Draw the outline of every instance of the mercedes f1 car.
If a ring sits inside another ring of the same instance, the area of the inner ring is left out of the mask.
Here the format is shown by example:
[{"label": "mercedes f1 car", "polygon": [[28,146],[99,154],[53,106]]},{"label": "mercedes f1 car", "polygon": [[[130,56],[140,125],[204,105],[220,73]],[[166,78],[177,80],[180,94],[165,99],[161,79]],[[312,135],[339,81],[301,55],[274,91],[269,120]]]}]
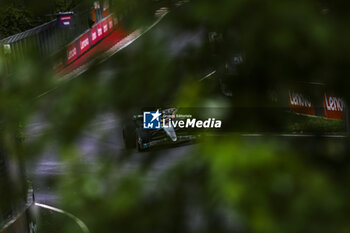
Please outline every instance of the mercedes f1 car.
[{"label": "mercedes f1 car", "polygon": [[125,146],[128,149],[137,148],[138,151],[145,151],[151,148],[156,146],[174,144],[193,141],[200,136],[196,135],[194,130],[182,127],[174,126],[169,122],[174,121],[185,120],[186,117],[179,117],[176,113],[178,109],[172,108],[168,108],[170,109],[158,110],[157,109],[157,113],[159,113],[159,119],[161,123],[159,128],[153,128],[151,129],[145,128],[144,121],[144,115],[134,115],[132,120],[125,124],[123,128],[123,138]]}]

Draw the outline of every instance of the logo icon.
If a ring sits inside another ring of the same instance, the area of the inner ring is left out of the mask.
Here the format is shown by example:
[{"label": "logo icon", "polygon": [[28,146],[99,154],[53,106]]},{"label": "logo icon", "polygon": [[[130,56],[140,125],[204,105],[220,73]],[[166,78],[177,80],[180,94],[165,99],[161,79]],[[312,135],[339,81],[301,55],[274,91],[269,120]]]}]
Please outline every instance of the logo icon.
[{"label": "logo icon", "polygon": [[160,129],[161,127],[161,114],[158,109],[156,112],[143,112],[143,125],[144,129]]}]

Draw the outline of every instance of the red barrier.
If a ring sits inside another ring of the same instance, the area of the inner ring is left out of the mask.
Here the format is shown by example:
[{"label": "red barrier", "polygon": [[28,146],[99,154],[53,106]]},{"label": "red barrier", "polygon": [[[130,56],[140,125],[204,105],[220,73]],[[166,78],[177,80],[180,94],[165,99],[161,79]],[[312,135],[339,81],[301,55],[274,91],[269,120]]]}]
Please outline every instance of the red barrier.
[{"label": "red barrier", "polygon": [[325,115],[327,118],[338,119],[344,119],[344,116],[345,104],[342,98],[337,97],[332,95],[329,95],[325,94],[324,97],[323,104],[324,102]]},{"label": "red barrier", "polygon": [[102,23],[98,23],[96,26],[97,33],[98,39],[99,40],[101,40],[103,37]]},{"label": "red barrier", "polygon": [[90,47],[89,35],[88,32],[84,34],[80,37],[79,41],[80,49],[80,55],[81,55],[89,49]]},{"label": "red barrier", "polygon": [[108,24],[107,19],[105,19],[102,21],[103,35],[104,37],[108,35],[109,33]]},{"label": "red barrier", "polygon": [[78,55],[77,46],[76,48],[76,43],[75,41],[70,45],[68,46],[67,53],[67,64],[68,64],[75,60],[76,58],[77,60]]},{"label": "red barrier", "polygon": [[92,45],[96,44],[99,40],[97,35],[97,31],[95,26],[94,28],[93,28],[90,30],[91,34],[91,39]]},{"label": "red barrier", "polygon": [[[320,91],[320,95],[312,100],[307,96],[301,92],[289,91],[289,106],[291,112],[309,115],[315,116],[316,115],[325,117],[331,119],[344,119],[345,115],[346,105],[343,99],[334,95],[329,95],[324,92],[322,101],[322,96]],[[316,105],[324,109],[322,110],[318,110],[317,115],[316,113],[313,101],[320,105]],[[323,107],[321,107],[322,105],[323,103]]]},{"label": "red barrier", "polygon": [[66,51],[67,55],[65,59],[65,62],[61,62],[66,65],[67,65],[71,63],[77,59],[83,54],[95,45],[101,40],[106,37],[115,29],[116,29],[117,22],[117,18],[115,15],[111,15],[109,16],[98,23],[91,29],[86,32],[68,46],[67,47]]},{"label": "red barrier", "polygon": [[314,106],[311,102],[310,98],[309,98],[302,94],[297,92],[289,92],[289,103],[290,109],[292,112],[310,115],[315,115],[315,110]]},{"label": "red barrier", "polygon": [[[105,37],[112,31],[114,27],[113,18],[114,17],[110,16],[108,18],[97,24],[91,29],[87,32],[81,36],[75,41],[70,44],[67,48],[67,55],[65,64],[69,64],[71,63],[84,53],[90,48]],[[77,47],[77,41],[80,41],[79,42],[79,47]]]}]

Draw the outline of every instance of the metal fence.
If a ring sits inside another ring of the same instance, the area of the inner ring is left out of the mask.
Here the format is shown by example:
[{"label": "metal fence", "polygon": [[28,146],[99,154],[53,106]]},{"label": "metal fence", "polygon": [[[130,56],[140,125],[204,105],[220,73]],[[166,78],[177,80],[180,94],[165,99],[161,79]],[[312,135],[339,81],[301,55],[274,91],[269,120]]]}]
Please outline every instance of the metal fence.
[{"label": "metal fence", "polygon": [[[57,18],[39,26],[17,34],[8,37],[4,39],[0,40],[0,52],[5,58],[5,69],[7,69],[7,73],[11,73],[12,67],[17,61],[32,55],[38,54],[42,57],[49,58],[52,62],[53,68],[64,66],[71,62],[66,60],[69,56],[69,48],[76,42],[76,49],[80,51],[75,52],[78,57],[86,50],[81,51],[79,49],[78,42],[82,35],[88,34],[90,44],[91,43],[90,47],[96,43],[90,34],[103,30],[103,35],[98,34],[98,41],[106,36],[111,30],[110,25],[113,27],[121,20],[123,16],[127,14],[128,9],[123,9],[118,16],[112,16],[110,9],[110,0],[102,0],[98,1],[94,1],[93,5],[83,4],[79,4],[70,11],[63,14],[57,15]],[[68,18],[71,23],[65,24],[63,18]],[[134,4],[130,4],[131,9]]]},{"label": "metal fence", "polygon": [[70,27],[59,27],[57,18],[36,27],[0,40],[1,49],[8,60],[8,64],[16,61],[31,53],[28,52],[34,51],[38,52],[42,56],[51,56],[57,52],[71,41],[89,28],[89,20],[91,20],[91,8],[79,5],[73,9],[74,14],[72,16],[74,24]]}]

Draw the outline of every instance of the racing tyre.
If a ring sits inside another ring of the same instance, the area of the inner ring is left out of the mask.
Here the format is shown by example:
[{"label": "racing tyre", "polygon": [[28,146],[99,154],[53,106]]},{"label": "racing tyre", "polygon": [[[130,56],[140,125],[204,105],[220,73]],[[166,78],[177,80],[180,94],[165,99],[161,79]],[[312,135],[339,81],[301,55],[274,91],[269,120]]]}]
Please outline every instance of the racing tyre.
[{"label": "racing tyre", "polygon": [[149,150],[149,148],[148,147],[144,147],[143,143],[149,143],[150,141],[150,135],[145,131],[141,129],[137,129],[136,132],[136,146],[138,150],[139,151],[141,152]]},{"label": "racing tyre", "polygon": [[131,122],[123,127],[123,138],[125,146],[127,149],[131,149],[135,148],[136,128],[136,127],[134,123],[135,122]]}]

